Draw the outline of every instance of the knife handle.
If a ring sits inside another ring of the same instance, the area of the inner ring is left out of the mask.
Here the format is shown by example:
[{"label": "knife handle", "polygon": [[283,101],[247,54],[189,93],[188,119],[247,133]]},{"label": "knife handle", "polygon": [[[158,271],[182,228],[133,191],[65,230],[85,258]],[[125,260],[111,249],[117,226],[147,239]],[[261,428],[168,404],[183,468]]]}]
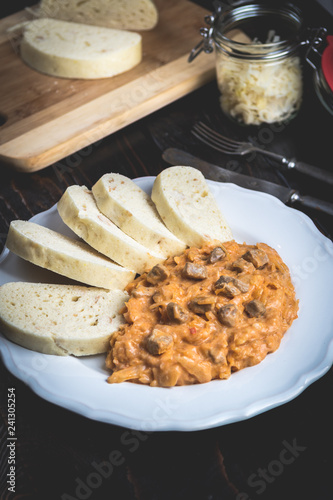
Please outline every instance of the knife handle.
[{"label": "knife handle", "polygon": [[333,204],[329,202],[322,200],[306,195],[301,195],[295,192],[292,196],[291,201],[294,202],[296,201],[304,206],[318,210],[326,213],[333,216]]},{"label": "knife handle", "polygon": [[288,162],[288,168],[295,170],[305,175],[307,175],[329,184],[333,186],[333,173],[323,169],[313,166],[301,161],[291,160],[293,161]]}]

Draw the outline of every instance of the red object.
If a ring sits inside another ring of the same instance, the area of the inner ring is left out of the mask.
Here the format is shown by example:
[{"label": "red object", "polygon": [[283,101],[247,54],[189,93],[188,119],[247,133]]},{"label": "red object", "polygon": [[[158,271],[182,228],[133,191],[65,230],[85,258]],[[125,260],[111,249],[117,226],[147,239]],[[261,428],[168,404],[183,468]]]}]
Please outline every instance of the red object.
[{"label": "red object", "polygon": [[327,36],[326,40],[328,44],[323,53],[321,62],[323,74],[331,90],[333,91],[333,35],[328,35],[330,36]]}]

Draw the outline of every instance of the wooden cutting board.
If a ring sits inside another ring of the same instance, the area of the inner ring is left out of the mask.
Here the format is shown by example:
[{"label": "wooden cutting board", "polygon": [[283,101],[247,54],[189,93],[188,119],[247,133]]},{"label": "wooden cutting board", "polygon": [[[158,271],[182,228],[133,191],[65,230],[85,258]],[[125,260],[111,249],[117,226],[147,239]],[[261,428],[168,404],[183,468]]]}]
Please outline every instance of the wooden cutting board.
[{"label": "wooden cutting board", "polygon": [[156,28],[148,32],[141,32],[143,47],[143,60],[136,68],[115,77],[96,80],[78,80],[55,78],[38,73],[23,63],[19,55],[19,38],[8,33],[8,28],[32,17],[26,12],[22,11],[0,21],[0,160],[19,171],[32,172],[46,167],[168,104],[205,84],[215,77],[215,60],[213,54],[203,54],[188,64],[188,56],[191,50],[200,40],[199,30],[204,24],[205,9],[187,0],[155,0],[159,11],[159,22]]}]

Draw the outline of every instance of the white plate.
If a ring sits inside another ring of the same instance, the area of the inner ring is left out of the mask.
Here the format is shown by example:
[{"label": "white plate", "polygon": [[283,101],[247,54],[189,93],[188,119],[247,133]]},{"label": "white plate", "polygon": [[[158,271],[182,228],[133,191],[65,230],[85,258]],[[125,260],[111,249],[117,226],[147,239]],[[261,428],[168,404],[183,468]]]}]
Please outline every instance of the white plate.
[{"label": "white plate", "polygon": [[[92,419],[139,430],[150,431],[174,430],[189,431],[209,428],[246,419],[289,401],[297,396],[308,386],[328,371],[333,361],[333,243],[319,232],[308,217],[294,209],[288,208],[272,196],[244,189],[231,184],[225,184],[209,181],[209,185],[229,223],[237,241],[252,244],[264,242],[275,248],[289,267],[293,278],[300,304],[299,316],[286,334],[279,349],[258,365],[235,373],[227,380],[218,380],[200,385],[167,388],[155,388],[128,383],[110,385],[106,381],[108,373],[104,368],[104,355],[82,358],[50,356],[33,352],[14,344],[0,336],[0,350],[6,367],[16,376],[27,383],[31,389],[44,399]],[[10,281],[57,281],[56,275],[27,263],[5,250],[0,259],[0,284]],[[70,234],[53,207],[31,219],[42,225]],[[135,182],[150,194],[154,177],[138,178]]]}]

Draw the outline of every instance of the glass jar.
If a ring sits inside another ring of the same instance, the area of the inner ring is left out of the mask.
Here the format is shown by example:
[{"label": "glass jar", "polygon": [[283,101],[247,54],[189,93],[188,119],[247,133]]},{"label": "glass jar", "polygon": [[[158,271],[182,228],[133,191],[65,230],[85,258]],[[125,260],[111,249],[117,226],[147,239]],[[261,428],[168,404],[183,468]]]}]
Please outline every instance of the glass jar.
[{"label": "glass jar", "polygon": [[253,125],[269,124],[289,121],[296,116],[301,104],[303,87],[301,58],[299,53],[302,19],[299,9],[289,4],[278,8],[256,4],[251,4],[235,7],[219,7],[213,15],[206,18],[206,22],[210,25],[210,29],[200,33],[206,38],[204,50],[209,53],[215,45],[217,82],[220,92],[220,103],[223,113],[240,124]]}]

